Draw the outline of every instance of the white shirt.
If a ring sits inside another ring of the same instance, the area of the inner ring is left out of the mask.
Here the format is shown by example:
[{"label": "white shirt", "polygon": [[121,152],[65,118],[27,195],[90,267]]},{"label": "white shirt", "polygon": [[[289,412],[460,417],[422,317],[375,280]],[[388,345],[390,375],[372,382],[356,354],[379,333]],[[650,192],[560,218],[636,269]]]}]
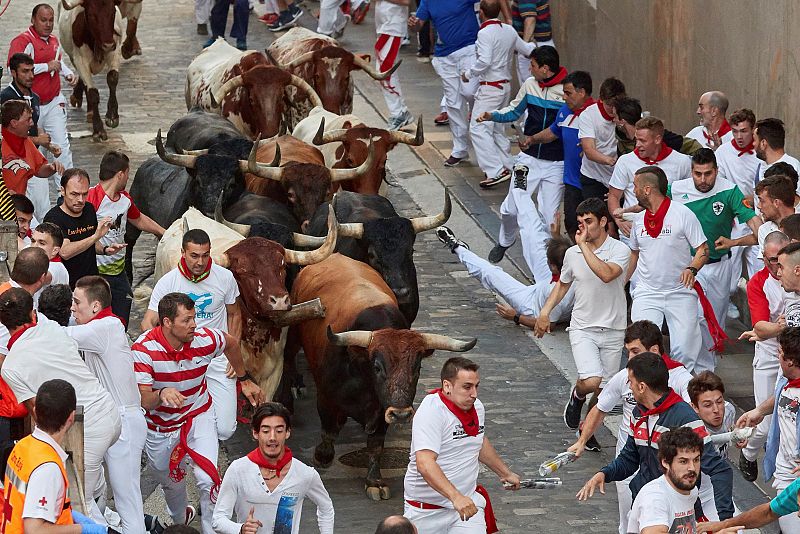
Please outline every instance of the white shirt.
[{"label": "white shirt", "polygon": [[759,166],[761,162],[753,153],[744,153],[740,156],[740,151],[734,141],[730,141],[722,144],[715,152],[715,156],[717,161],[719,171],[719,175],[736,184],[745,196],[750,196],[754,195],[754,188],[759,176]]},{"label": "white shirt", "polygon": [[53,261],[51,260],[48,267],[48,271],[51,275],[52,279],[50,284],[45,285],[35,292],[33,296],[34,304],[34,309],[38,309],[38,301],[44,288],[50,285],[69,285],[69,274],[65,267],[61,261]]},{"label": "white shirt", "polygon": [[[617,151],[617,143],[613,119],[604,118],[599,107],[601,103],[597,102],[586,108],[580,115],[578,119],[578,139],[591,138],[595,139],[595,148],[604,155],[609,156],[615,155]],[[580,172],[585,176],[594,179],[607,187],[611,178],[614,166],[605,165],[590,160],[584,153],[582,157]]]},{"label": "white shirt", "polygon": [[405,36],[408,32],[407,24],[408,16],[408,6],[397,5],[385,0],[378,0],[375,4],[375,18],[376,34],[381,34],[399,37]]},{"label": "white shirt", "polygon": [[798,476],[791,471],[797,466],[797,445],[798,441],[797,428],[798,407],[800,407],[800,388],[784,388],[777,399],[778,405],[777,414],[780,431],[780,440],[774,476],[776,482],[778,481],[793,482]]},{"label": "white shirt", "polygon": [[685,205],[672,201],[665,216],[661,232],[654,240],[646,231],[644,224],[645,211],[635,214],[630,235],[630,248],[635,251],[640,250],[636,271],[638,275],[637,290],[641,287],[654,291],[671,291],[685,289],[680,280],[681,273],[691,264],[692,258],[690,248],[696,249],[707,240],[700,223],[695,214]]},{"label": "white shirt", "polygon": [[198,283],[190,282],[175,268],[163,276],[156,284],[151,295],[148,309],[157,312],[159,302],[163,296],[171,292],[179,292],[187,294],[195,303],[195,315],[197,327],[206,327],[218,329],[224,332],[228,332],[226,305],[233,305],[239,295],[238,286],[232,274],[229,270],[212,263],[210,274],[206,279]]},{"label": "white shirt", "polygon": [[[530,295],[529,311],[534,315],[538,316],[543,307],[556,284],[557,283],[547,279],[546,281],[536,282]],[[561,301],[553,310],[550,315],[551,321],[555,323],[566,321],[571,315],[575,298],[575,288],[571,286]]]},{"label": "white shirt", "polygon": [[669,533],[689,533],[696,532],[696,519],[694,513],[694,505],[698,496],[698,489],[694,486],[687,496],[679,492],[662,476],[644,485],[634,501],[629,517],[627,532],[639,534],[645,528],[655,526],[667,526]]},{"label": "white shirt", "polygon": [[[771,164],[761,160],[759,160],[758,175],[758,180],[759,182],[764,179],[764,175],[767,170],[776,163],[783,162],[790,164],[799,174],[800,172],[800,161],[797,159],[785,153],[781,157]],[[800,194],[800,189],[798,189],[798,194]]]},{"label": "white shirt", "polygon": [[[709,142],[711,141],[704,136],[704,130],[707,134],[708,132],[703,125],[698,125],[687,133],[686,137],[696,140],[702,147],[714,149]],[[720,138],[722,145],[726,144],[733,140],[733,135],[732,131],[729,131]]]},{"label": "white shirt", "polygon": [[572,283],[575,289],[575,298],[570,323],[570,329],[597,327],[625,330],[627,323],[627,302],[624,288],[627,269],[630,261],[631,252],[627,246],[614,238],[607,236],[603,243],[593,253],[603,262],[616,264],[622,269],[622,273],[609,283],[603,282],[590,268],[579,246],[575,245],[566,251],[560,276],[560,280],[565,283]]},{"label": "white shirt", "polygon": [[[66,495],[66,487],[61,469],[56,463],[48,462],[35,469],[30,475],[25,494],[25,500],[22,514],[23,518],[33,518],[42,519],[54,525],[62,511]],[[58,443],[48,434],[36,427],[30,436],[50,445],[58,455],[62,462],[66,461],[68,455]]]},{"label": "white shirt", "polygon": [[[297,459],[293,458],[283,479],[273,492],[269,490],[261,474],[259,467],[245,456],[232,462],[226,472],[221,485],[213,515],[213,530],[219,534],[239,534],[242,526],[250,511],[251,507],[255,507],[254,518],[264,524],[259,530],[266,533],[277,532],[299,534],[303,501],[307,496],[317,505],[317,521],[320,534],[334,534],[334,509],[333,504],[316,470]],[[231,520],[235,514],[236,521]]]},{"label": "white shirt", "polygon": [[[638,202],[633,191],[635,172],[649,164],[637,156],[633,151],[619,157],[615,165],[610,181],[608,185],[624,192],[624,207],[636,206]],[[691,158],[677,151],[673,150],[666,158],[653,164],[664,171],[669,183],[691,177]]]},{"label": "white shirt", "polygon": [[[758,257],[759,259],[763,258],[763,248],[766,237],[771,233],[775,231],[779,231],[780,229],[777,223],[773,221],[768,220],[763,222],[758,231],[757,235],[759,246],[759,252]],[[800,213],[800,203],[794,207],[795,214]]]},{"label": "white shirt", "polygon": [[[636,401],[633,396],[628,378],[628,369],[622,369],[611,378],[601,391],[598,397],[597,408],[601,411],[607,413],[611,412],[617,404],[622,403],[623,415],[618,432],[617,454],[624,447],[627,437],[632,434],[630,430],[633,410],[636,405]],[[685,367],[681,366],[669,370],[668,385],[688,403],[692,402],[688,392],[688,385],[693,376]]]},{"label": "white shirt", "polygon": [[515,51],[527,57],[537,45],[523,41],[511,25],[503,24],[488,24],[478,31],[476,43],[476,59],[474,64],[464,73],[468,79],[478,77],[480,81],[499,81],[512,79],[511,70],[513,55]]},{"label": "white shirt", "polygon": [[137,407],[141,405],[140,394],[134,372],[134,364],[127,336],[121,320],[116,317],[104,317],[92,320],[85,324],[66,327],[66,331],[76,342],[88,367],[99,380],[101,384],[109,393],[118,407]]},{"label": "white shirt", "polygon": [[469,496],[475,492],[479,468],[478,455],[483,444],[484,434],[485,410],[480,400],[474,401],[479,423],[479,433],[473,437],[467,435],[457,417],[446,407],[437,394],[430,394],[425,397],[414,415],[410,453],[410,460],[404,479],[404,499],[417,501],[453,509],[452,503],[428,485],[418,470],[416,462],[416,452],[422,450],[430,450],[438,455],[436,461],[446,477],[461,494]]}]

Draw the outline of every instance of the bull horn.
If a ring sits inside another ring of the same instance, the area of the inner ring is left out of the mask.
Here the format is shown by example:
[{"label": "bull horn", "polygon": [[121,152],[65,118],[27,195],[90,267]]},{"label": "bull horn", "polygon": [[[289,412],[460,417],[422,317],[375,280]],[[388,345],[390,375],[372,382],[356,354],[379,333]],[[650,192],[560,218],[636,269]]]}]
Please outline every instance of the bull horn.
[{"label": "bull horn", "polygon": [[209,153],[209,149],[188,150],[182,149],[181,148],[181,153],[184,155],[199,156],[206,155]]},{"label": "bull horn", "polygon": [[313,236],[308,235],[299,233],[293,233],[292,236],[294,245],[298,246],[309,247],[319,247],[323,245],[325,241],[325,237],[321,237]]},{"label": "bull horn", "polygon": [[337,129],[326,132],[324,132],[320,140],[321,142],[318,144],[323,144],[335,142],[342,142],[345,140],[348,129]]},{"label": "bull horn", "polygon": [[318,129],[311,143],[317,146],[325,143],[324,138],[325,121],[325,117],[323,116],[320,121]]},{"label": "bull horn", "polygon": [[255,142],[254,142],[247,162],[240,160],[243,172],[248,172],[261,178],[282,181],[283,169],[279,167],[281,158],[280,146],[277,142],[275,145],[275,156],[272,162],[268,164],[257,162],[257,153],[260,143],[260,133]]},{"label": "bull horn", "polygon": [[156,139],[156,147],[157,153],[162,160],[170,164],[187,168],[195,168],[197,156],[191,155],[182,155],[171,153],[167,153],[164,147],[161,132],[159,128]]},{"label": "bull horn", "polygon": [[424,142],[423,119],[422,115],[419,116],[415,134],[399,131],[390,132],[390,141],[394,143],[401,143],[413,146],[421,146]]},{"label": "bull horn", "polygon": [[190,230],[189,226],[188,221],[185,216],[182,219],[182,234],[185,234]]},{"label": "bull horn", "polygon": [[285,258],[287,262],[300,265],[308,265],[318,263],[324,260],[334,252],[338,235],[338,226],[333,209],[329,205],[328,224],[328,233],[322,246],[315,250],[309,251],[297,251],[289,249],[285,249]]},{"label": "bull horn", "polygon": [[418,217],[410,219],[415,234],[442,226],[450,217],[452,208],[451,201],[448,189],[445,187],[445,201],[443,211],[439,214],[434,216]]},{"label": "bull horn", "polygon": [[242,75],[239,75],[227,81],[215,91],[211,93],[213,107],[220,105],[225,96],[231,91],[243,85],[243,79]]},{"label": "bull horn", "polygon": [[369,171],[374,165],[376,159],[374,145],[372,140],[370,140],[368,156],[364,162],[356,168],[348,169],[330,169],[331,181],[334,182],[359,178],[362,175]]},{"label": "bull horn", "polygon": [[82,0],[80,0],[76,1],[73,5],[70,5],[66,0],[62,0],[61,3],[62,3],[62,7],[66,10],[71,10],[78,6],[82,4]]},{"label": "bull horn", "polygon": [[372,340],[373,335],[373,331],[347,331],[340,333],[334,334],[329,324],[327,330],[327,335],[329,343],[338,346],[355,346],[364,348],[368,348]]},{"label": "bull horn", "polygon": [[311,51],[305,53],[291,61],[291,62],[287,64],[279,65],[282,69],[292,69],[312,60],[316,51]]},{"label": "bull horn", "polygon": [[223,213],[222,204],[224,192],[222,192],[216,205],[214,215],[215,221],[235,231],[244,237],[248,237],[251,229],[251,225],[248,225],[236,223],[226,220]]},{"label": "bull horn", "polygon": [[472,338],[467,341],[462,341],[446,336],[435,334],[425,333],[421,333],[421,335],[426,347],[433,350],[446,350],[456,352],[465,352],[470,350],[477,344],[477,338]]},{"label": "bull horn", "polygon": [[228,268],[230,264],[230,260],[226,253],[223,253],[215,263],[221,267],[226,268]]},{"label": "bull horn", "polygon": [[353,56],[353,63],[376,80],[383,80],[387,79],[398,69],[402,62],[402,60],[397,61],[387,72],[379,72],[367,61],[355,54]]},{"label": "bull horn", "polygon": [[339,226],[339,235],[342,237],[348,237],[356,239],[360,239],[363,237],[364,227],[363,223],[340,223]]},{"label": "bull horn", "polygon": [[322,101],[318,94],[312,86],[307,82],[301,78],[295,75],[291,75],[291,80],[290,84],[305,92],[313,105],[313,107],[323,107]]}]

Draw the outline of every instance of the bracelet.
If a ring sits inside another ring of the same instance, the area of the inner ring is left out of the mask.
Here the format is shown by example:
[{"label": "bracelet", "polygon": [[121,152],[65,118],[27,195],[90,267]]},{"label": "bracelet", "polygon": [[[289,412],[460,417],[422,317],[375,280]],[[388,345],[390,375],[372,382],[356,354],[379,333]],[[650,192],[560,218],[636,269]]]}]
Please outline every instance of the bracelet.
[{"label": "bracelet", "polygon": [[520,314],[518,313],[514,316],[513,320],[515,324],[519,326],[520,324]]},{"label": "bracelet", "polygon": [[107,250],[107,249],[109,246],[110,245],[105,245],[102,250],[103,254],[104,255],[108,255]]},{"label": "bracelet", "polygon": [[698,269],[694,267],[690,266],[688,267],[686,267],[685,270],[689,270],[695,277],[698,273]]},{"label": "bracelet", "polygon": [[163,401],[161,398],[161,392],[166,388],[161,388],[157,390],[157,394],[159,401],[159,402],[163,403]]},{"label": "bracelet", "polygon": [[249,372],[245,372],[245,374],[240,377],[237,377],[237,382],[243,382],[249,380],[252,382],[255,382],[251,375],[250,376]]}]

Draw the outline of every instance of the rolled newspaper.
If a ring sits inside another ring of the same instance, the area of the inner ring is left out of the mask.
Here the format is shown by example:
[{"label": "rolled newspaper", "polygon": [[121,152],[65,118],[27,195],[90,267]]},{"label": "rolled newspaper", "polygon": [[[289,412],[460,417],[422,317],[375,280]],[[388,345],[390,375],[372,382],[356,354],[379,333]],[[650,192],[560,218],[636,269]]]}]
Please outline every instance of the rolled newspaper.
[{"label": "rolled newspaper", "polygon": [[539,476],[545,477],[553,473],[566,464],[576,460],[576,456],[574,452],[565,451],[551,459],[547,460],[540,465],[539,472]]},{"label": "rolled newspaper", "polygon": [[732,431],[709,436],[711,441],[714,445],[723,445],[727,443],[742,441],[749,438],[755,430],[754,427],[747,427],[743,428],[737,428]]}]

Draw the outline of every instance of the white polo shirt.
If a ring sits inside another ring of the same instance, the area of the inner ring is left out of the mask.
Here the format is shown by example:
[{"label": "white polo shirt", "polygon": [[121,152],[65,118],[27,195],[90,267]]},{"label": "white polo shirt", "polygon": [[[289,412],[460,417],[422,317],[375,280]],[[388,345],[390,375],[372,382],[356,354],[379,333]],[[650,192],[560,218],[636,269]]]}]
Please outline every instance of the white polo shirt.
[{"label": "white polo shirt", "polygon": [[630,238],[630,248],[635,251],[639,249],[639,255],[636,272],[638,276],[637,283],[637,293],[640,288],[655,292],[680,290],[684,287],[680,281],[681,274],[691,263],[693,257],[690,248],[696,249],[707,241],[701,225],[695,214],[685,205],[672,201],[665,216],[661,232],[656,238],[652,238],[645,230],[644,221],[645,211],[634,215]]},{"label": "white polo shirt", "polygon": [[416,462],[416,451],[429,450],[439,455],[436,461],[446,477],[461,494],[470,496],[475,492],[479,467],[478,456],[483,444],[484,434],[485,412],[484,407],[480,400],[476,400],[474,405],[478,414],[479,430],[475,437],[467,435],[458,419],[441,400],[438,394],[430,394],[425,397],[414,415],[410,453],[410,460],[404,479],[404,499],[417,501],[453,509],[452,503],[446,498],[430,487],[419,472]]},{"label": "white polo shirt", "polygon": [[622,270],[622,274],[608,283],[603,282],[590,268],[579,246],[575,245],[568,249],[565,255],[560,276],[561,282],[573,284],[575,297],[570,322],[570,329],[597,327],[625,330],[627,323],[627,305],[624,286],[631,253],[627,246],[614,238],[607,236],[603,243],[593,252],[601,261],[618,265]]},{"label": "white polo shirt", "polygon": [[[617,142],[615,132],[615,125],[611,117],[604,117],[600,107],[600,102],[596,102],[584,110],[578,118],[578,139],[591,138],[595,139],[595,146],[598,151],[607,156],[614,156],[617,151]],[[614,166],[605,165],[590,160],[583,153],[580,172],[585,176],[608,186]]]},{"label": "white polo shirt", "polygon": [[673,488],[663,474],[662,476],[644,485],[637,495],[630,512],[627,533],[639,533],[647,527],[666,526],[670,533],[696,532],[696,522],[694,506],[698,496],[698,487],[693,487],[689,494],[685,495]]},{"label": "white polo shirt", "polygon": [[[612,175],[608,186],[624,191],[624,207],[636,206],[638,202],[634,194],[634,180],[635,172],[644,167],[651,165],[643,160],[634,152],[621,155],[614,167]],[[691,160],[688,156],[671,149],[669,153],[665,158],[651,164],[658,167],[665,172],[669,183],[691,177]]]},{"label": "white polo shirt", "polygon": [[736,184],[745,196],[750,196],[754,195],[755,184],[759,178],[759,166],[761,162],[755,155],[754,150],[750,152],[742,152],[736,144],[735,139],[723,144],[715,151],[715,155],[719,171],[719,175]]}]

